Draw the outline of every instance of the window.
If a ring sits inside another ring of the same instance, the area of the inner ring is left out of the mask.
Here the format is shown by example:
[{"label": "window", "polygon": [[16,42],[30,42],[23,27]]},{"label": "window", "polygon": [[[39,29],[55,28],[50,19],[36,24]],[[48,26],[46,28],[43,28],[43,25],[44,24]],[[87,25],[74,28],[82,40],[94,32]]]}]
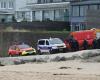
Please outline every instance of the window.
[{"label": "window", "polygon": [[4,2],[1,2],[1,8],[6,8],[7,7],[6,2],[2,1]]},{"label": "window", "polygon": [[98,9],[98,5],[90,5],[89,8],[91,10],[97,10]]},{"label": "window", "polygon": [[100,3],[98,6],[98,9],[100,9]]},{"label": "window", "polygon": [[18,11],[20,12],[16,12],[17,16],[17,18],[21,19],[24,18],[25,18],[25,12]]},{"label": "window", "polygon": [[33,3],[34,4],[38,2],[38,0],[30,0],[29,4],[30,3]]},{"label": "window", "polygon": [[64,11],[64,21],[69,21],[69,11],[70,10],[66,9]]},{"label": "window", "polygon": [[50,42],[46,41],[46,45],[49,45],[49,43]]},{"label": "window", "polygon": [[86,16],[87,14],[88,6],[84,5],[86,6],[80,6],[80,16]]},{"label": "window", "polygon": [[88,5],[86,6],[84,6],[84,14],[86,17],[88,9]]},{"label": "window", "polygon": [[45,0],[41,0],[41,3],[45,3]]},{"label": "window", "polygon": [[54,0],[50,0],[51,4],[53,1]]},{"label": "window", "polygon": [[[64,21],[65,16],[64,16],[66,11],[63,9],[62,9],[55,10],[55,14],[54,12],[55,16],[55,21]],[[66,13],[66,15],[67,15],[67,14]]]},{"label": "window", "polygon": [[53,20],[54,18],[54,11],[50,10],[46,10],[44,11],[43,12],[43,20]]},{"label": "window", "polygon": [[80,16],[84,16],[84,6],[80,6]]},{"label": "window", "polygon": [[45,40],[41,40],[41,42],[40,40],[38,44],[41,45],[45,45]]},{"label": "window", "polygon": [[3,2],[1,2],[1,8],[3,8]]},{"label": "window", "polygon": [[79,31],[79,27],[81,27],[79,25],[75,25],[74,29],[75,31]]},{"label": "window", "polygon": [[12,1],[9,1],[9,8],[13,8],[14,6]]},{"label": "window", "polygon": [[42,17],[42,11],[35,11],[35,15],[34,13],[35,17],[36,22],[37,21],[40,21]]},{"label": "window", "polygon": [[34,22],[35,18],[35,11],[32,11],[32,19]]},{"label": "window", "polygon": [[73,6],[72,9],[72,15],[75,16],[79,16],[79,6]]},{"label": "window", "polygon": [[41,3],[41,0],[37,0],[39,1],[36,3]]},{"label": "window", "polygon": [[52,0],[46,0],[46,3],[52,3],[54,1]]},{"label": "window", "polygon": [[58,38],[53,38],[55,39],[51,39],[49,40],[50,44],[62,44],[64,42],[62,40]]},{"label": "window", "polygon": [[53,2],[62,2],[62,0],[53,0]]}]

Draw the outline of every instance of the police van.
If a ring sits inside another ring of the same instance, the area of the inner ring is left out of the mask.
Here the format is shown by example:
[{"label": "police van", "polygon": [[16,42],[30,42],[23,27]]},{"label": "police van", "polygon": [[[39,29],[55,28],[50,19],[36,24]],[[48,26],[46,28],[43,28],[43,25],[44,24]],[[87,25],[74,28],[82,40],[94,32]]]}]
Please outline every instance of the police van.
[{"label": "police van", "polygon": [[38,40],[37,46],[37,50],[39,54],[48,53],[53,54],[51,53],[62,52],[66,52],[67,48],[66,50],[66,46],[64,42],[59,38],[51,38],[47,39],[42,39]]}]

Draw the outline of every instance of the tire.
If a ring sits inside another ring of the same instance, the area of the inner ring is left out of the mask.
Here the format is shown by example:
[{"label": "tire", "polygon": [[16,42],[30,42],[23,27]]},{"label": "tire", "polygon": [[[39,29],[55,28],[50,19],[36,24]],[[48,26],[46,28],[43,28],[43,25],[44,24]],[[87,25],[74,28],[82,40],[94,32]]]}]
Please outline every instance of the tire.
[{"label": "tire", "polygon": [[36,52],[40,55],[42,55],[41,51],[39,50]]},{"label": "tire", "polygon": [[22,53],[19,53],[19,56],[22,56]]},{"label": "tire", "polygon": [[54,54],[54,50],[50,50],[49,52],[50,54]]},{"label": "tire", "polygon": [[66,53],[67,51],[68,50],[64,48],[63,51],[63,53]]}]

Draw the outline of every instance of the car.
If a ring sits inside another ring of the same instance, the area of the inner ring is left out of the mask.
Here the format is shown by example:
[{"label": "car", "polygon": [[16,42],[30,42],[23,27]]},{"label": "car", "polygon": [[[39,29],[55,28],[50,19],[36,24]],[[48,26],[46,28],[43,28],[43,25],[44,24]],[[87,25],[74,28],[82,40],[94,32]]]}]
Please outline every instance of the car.
[{"label": "car", "polygon": [[58,52],[66,52],[66,46],[64,42],[59,38],[51,38],[47,39],[39,39],[37,45],[37,50],[39,54],[48,53],[52,54]]},{"label": "car", "polygon": [[36,54],[36,50],[30,46],[26,44],[19,44],[17,45],[13,45],[9,47],[8,51],[8,55],[12,56],[19,55],[23,55],[21,56],[25,55],[29,55]]}]

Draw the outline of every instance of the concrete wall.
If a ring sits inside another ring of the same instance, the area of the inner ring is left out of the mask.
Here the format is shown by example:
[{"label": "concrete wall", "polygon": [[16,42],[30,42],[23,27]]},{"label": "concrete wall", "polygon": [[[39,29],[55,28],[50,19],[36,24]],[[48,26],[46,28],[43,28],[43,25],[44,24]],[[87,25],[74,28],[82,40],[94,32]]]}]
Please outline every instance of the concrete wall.
[{"label": "concrete wall", "polygon": [[47,30],[51,31],[49,30],[56,31],[61,31],[65,29],[67,30],[71,29],[70,28],[69,24],[70,25],[68,22],[63,22],[57,21],[59,22],[54,21],[56,22],[50,21],[45,21],[41,22],[36,21],[32,22],[20,22],[16,23],[18,22],[12,23],[6,23],[2,24],[1,22],[0,26],[1,30],[2,28],[5,29],[9,27],[11,27],[15,29],[20,29],[33,30],[39,30],[37,31],[42,30]]}]

